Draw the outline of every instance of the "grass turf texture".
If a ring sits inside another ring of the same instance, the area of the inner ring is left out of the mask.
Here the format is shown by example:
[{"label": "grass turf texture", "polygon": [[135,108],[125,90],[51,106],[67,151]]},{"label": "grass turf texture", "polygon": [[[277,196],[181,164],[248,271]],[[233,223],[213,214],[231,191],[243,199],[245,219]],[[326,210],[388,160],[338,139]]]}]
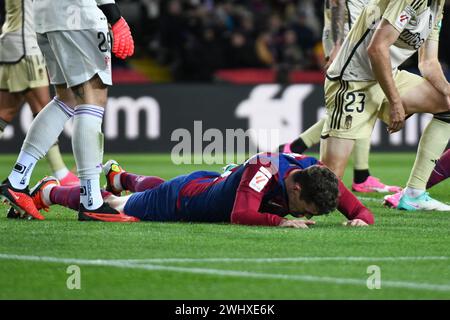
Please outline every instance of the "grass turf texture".
[{"label": "grass turf texture", "polygon": [[[77,222],[75,212],[55,205],[44,221],[14,221],[6,219],[6,206],[1,205],[0,230],[0,254],[82,259],[56,262],[0,259],[0,299],[416,299],[450,299],[450,260],[400,260],[396,259],[364,260],[271,261],[257,262],[244,259],[255,258],[336,257],[421,257],[439,256],[450,257],[449,245],[450,213],[402,212],[384,208],[381,204],[382,194],[359,194],[376,215],[376,225],[366,228],[346,228],[341,225],[345,218],[338,213],[316,218],[317,225],[309,230],[237,226],[222,224],[162,223],[136,223],[132,224]],[[167,178],[199,169],[220,170],[220,165],[207,166],[195,165],[174,166],[169,155],[106,155],[103,159],[116,158],[128,171],[149,175],[157,175]],[[414,154],[372,154],[371,159],[371,173],[386,183],[404,185],[414,160]],[[81,269],[81,290],[70,290],[66,288],[67,266],[77,264]],[[378,265],[381,269],[381,290],[369,290],[366,285],[368,265]],[[156,258],[245,258],[237,261],[165,260],[134,263],[119,260]],[[431,195],[450,203],[450,181],[445,181],[431,190]],[[6,177],[16,156],[0,156],[0,177]],[[43,160],[35,170],[33,182],[49,173],[47,165]],[[352,170],[348,169],[344,181],[350,186]],[[93,265],[95,259],[113,259],[101,265]],[[72,157],[66,157],[67,163],[73,167]]]}]

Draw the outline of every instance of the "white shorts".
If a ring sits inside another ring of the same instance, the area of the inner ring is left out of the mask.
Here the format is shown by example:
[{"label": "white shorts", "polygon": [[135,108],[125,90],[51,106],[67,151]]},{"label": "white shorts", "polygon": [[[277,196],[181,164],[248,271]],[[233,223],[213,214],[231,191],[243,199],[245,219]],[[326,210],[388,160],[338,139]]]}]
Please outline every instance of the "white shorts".
[{"label": "white shorts", "polygon": [[105,85],[112,85],[111,64],[111,55],[110,36],[107,29],[88,29],[82,30],[54,31],[43,34],[37,34],[37,38],[39,46],[45,58],[50,78],[50,83],[56,85],[66,84],[69,88],[83,83],[89,80],[97,74]]}]

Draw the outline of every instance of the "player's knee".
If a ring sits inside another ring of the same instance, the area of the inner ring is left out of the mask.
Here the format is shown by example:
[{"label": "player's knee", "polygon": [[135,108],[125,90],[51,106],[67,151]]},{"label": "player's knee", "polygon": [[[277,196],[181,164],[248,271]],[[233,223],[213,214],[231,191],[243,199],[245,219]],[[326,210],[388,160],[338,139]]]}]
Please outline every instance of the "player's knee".
[{"label": "player's knee", "polygon": [[448,112],[445,112],[434,114],[434,118],[438,120],[440,120],[447,123],[450,123],[450,111],[446,111]]},{"label": "player's knee", "polygon": [[66,87],[66,85],[56,85],[56,98],[61,101],[66,105],[72,108],[74,108],[77,104],[76,99],[72,90]]},{"label": "player's knee", "polygon": [[102,83],[100,78],[97,76],[90,80],[80,85],[72,87],[73,92],[77,102],[77,104],[88,104],[102,107],[104,108],[106,106],[108,97],[107,96],[107,87]]},{"label": "player's knee", "polygon": [[0,110],[0,120],[2,120],[8,123],[12,122],[15,117],[18,113],[20,109],[18,108],[6,108],[8,109]]}]

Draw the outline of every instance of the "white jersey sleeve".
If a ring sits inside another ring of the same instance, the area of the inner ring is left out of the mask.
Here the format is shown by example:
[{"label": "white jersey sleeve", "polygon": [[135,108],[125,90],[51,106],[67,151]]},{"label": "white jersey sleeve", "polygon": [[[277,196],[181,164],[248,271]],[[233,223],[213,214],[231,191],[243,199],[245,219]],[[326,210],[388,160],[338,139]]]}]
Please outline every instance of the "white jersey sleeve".
[{"label": "white jersey sleeve", "polygon": [[0,63],[14,63],[20,61],[25,56],[37,55],[41,53],[37,43],[36,36],[33,25],[32,6],[32,0],[24,0],[20,1],[12,0],[5,0],[5,9],[6,17],[5,22],[1,29],[2,33],[0,36]]},{"label": "white jersey sleeve", "polygon": [[56,1],[50,0],[34,0],[34,18],[35,28],[37,33],[44,33],[52,31],[75,30],[98,29],[102,29],[107,28],[107,20],[103,13],[98,7],[98,3],[105,4],[114,2],[110,0],[60,0]]}]

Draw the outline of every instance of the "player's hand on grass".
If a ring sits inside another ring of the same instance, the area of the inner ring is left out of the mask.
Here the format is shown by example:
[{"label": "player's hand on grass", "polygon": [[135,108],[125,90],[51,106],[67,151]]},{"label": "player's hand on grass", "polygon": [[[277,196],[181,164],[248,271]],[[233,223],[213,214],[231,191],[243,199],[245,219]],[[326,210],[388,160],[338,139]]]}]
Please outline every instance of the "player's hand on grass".
[{"label": "player's hand on grass", "polygon": [[299,228],[304,229],[308,229],[308,226],[316,224],[315,223],[315,221],[309,220],[292,220],[284,219],[279,225],[279,227]]},{"label": "player's hand on grass", "polygon": [[127,23],[122,16],[112,27],[113,39],[113,44],[112,51],[117,58],[124,59],[133,55],[134,51],[134,41],[132,36],[131,31]]},{"label": "player's hand on grass", "polygon": [[354,220],[349,220],[343,223],[344,226],[355,227],[361,227],[368,226],[368,224],[364,221],[360,219],[352,219]]},{"label": "player's hand on grass", "polygon": [[390,106],[390,124],[388,128],[388,132],[391,134],[401,130],[404,126],[405,120],[405,116],[406,116],[404,108],[402,102],[397,102],[399,103],[392,103]]}]

